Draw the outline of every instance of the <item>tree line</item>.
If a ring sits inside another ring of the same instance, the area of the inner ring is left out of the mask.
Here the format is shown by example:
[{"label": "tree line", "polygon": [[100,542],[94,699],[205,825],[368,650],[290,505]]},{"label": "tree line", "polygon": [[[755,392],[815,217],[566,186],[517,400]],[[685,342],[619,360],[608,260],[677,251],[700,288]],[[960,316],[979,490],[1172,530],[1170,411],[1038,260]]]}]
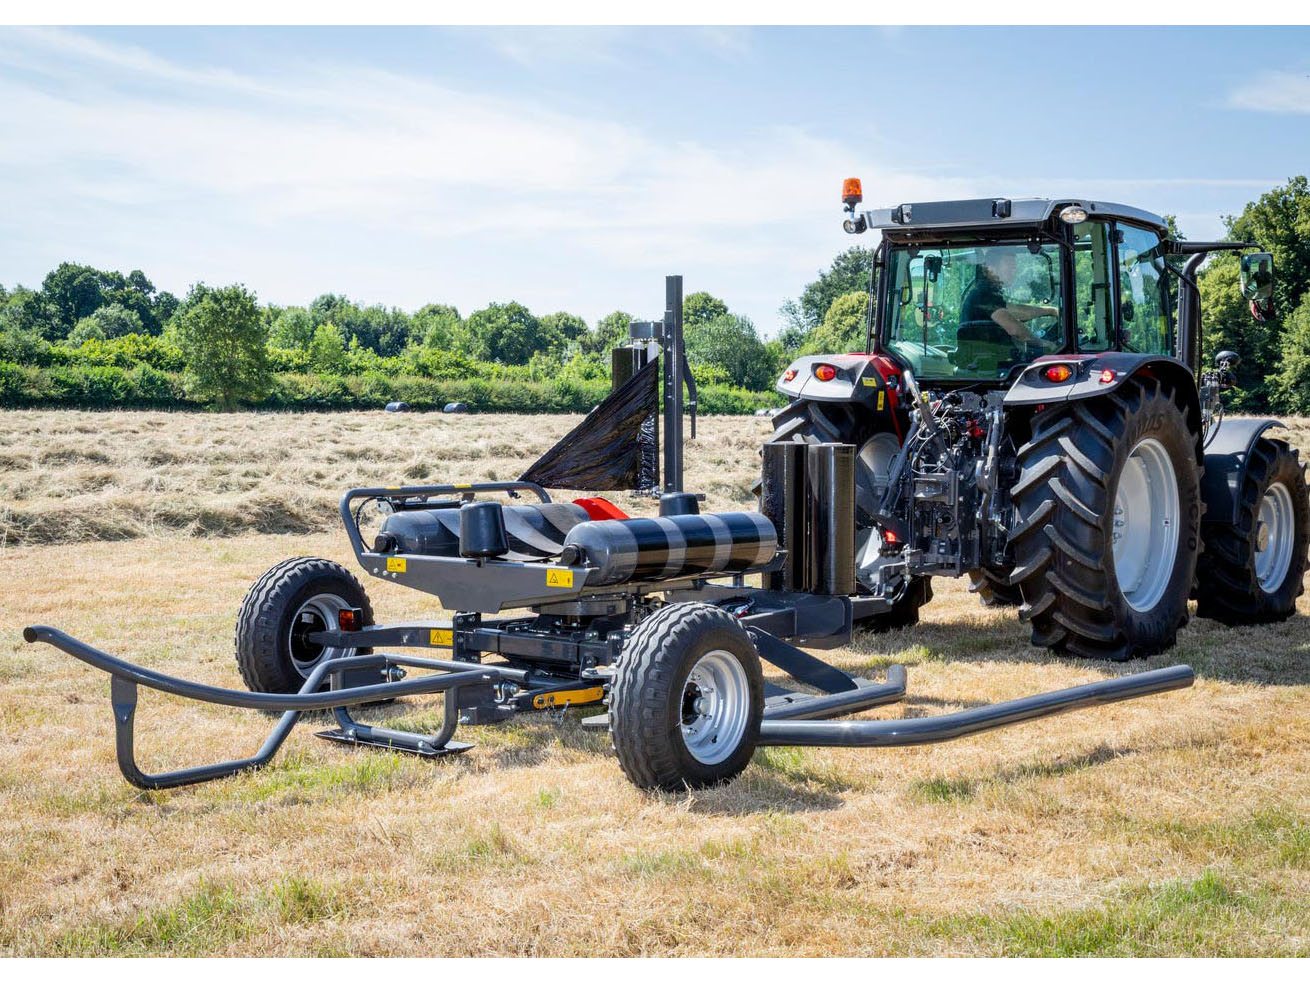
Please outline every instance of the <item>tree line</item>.
[{"label": "tree line", "polygon": [[[492,303],[463,317],[452,305],[432,303],[411,312],[327,293],[305,306],[262,305],[243,285],[194,285],[183,299],[157,289],[141,270],[123,274],[66,261],[48,274],[38,288],[0,286],[0,406],[45,405],[366,408],[401,399],[420,409],[460,401],[479,411],[581,412],[596,404],[609,389],[609,350],[626,339],[631,315],[617,310],[591,325],[571,312],[536,314],[518,302]],[[1276,317],[1253,322],[1238,287],[1238,257],[1217,254],[1199,274],[1205,351],[1235,350],[1242,358],[1228,405],[1243,412],[1310,413],[1310,188],[1299,175],[1224,219],[1229,239],[1256,242],[1274,254]],[[776,339],[764,340],[751,322],[709,292],[692,293],[683,302],[686,345],[704,412],[745,413],[780,401],[771,389],[781,369],[798,354],[863,350],[873,250],[856,246],[841,253],[780,310],[782,327]]]}]

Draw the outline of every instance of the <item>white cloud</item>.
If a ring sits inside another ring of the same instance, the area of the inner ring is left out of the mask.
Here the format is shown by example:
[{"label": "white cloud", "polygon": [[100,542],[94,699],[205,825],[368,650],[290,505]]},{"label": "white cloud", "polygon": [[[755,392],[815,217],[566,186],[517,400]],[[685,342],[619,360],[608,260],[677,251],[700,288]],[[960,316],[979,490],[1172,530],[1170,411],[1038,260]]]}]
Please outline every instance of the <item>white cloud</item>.
[{"label": "white cloud", "polygon": [[1259,75],[1230,92],[1227,103],[1233,108],[1275,113],[1310,113],[1310,75],[1285,71],[1270,71]]}]

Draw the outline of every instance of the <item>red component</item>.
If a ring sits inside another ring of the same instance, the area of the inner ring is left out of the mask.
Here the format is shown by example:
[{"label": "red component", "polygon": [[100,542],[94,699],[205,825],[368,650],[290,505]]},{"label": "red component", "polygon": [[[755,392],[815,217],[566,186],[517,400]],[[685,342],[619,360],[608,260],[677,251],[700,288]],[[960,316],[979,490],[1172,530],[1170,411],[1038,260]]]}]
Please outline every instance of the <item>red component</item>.
[{"label": "red component", "polygon": [[794,368],[788,368],[784,373],[782,379],[783,382],[791,382],[797,376],[797,370]]},{"label": "red component", "polygon": [[971,421],[968,433],[972,439],[981,439],[985,434],[984,430],[977,421]]},{"label": "red component", "polygon": [[882,528],[880,531],[884,543],[891,544],[896,544],[900,542],[895,532],[890,529]]},{"label": "red component", "polygon": [[1048,382],[1057,383],[1067,382],[1072,375],[1072,369],[1068,365],[1061,363],[1057,363],[1046,368],[1043,373]]},{"label": "red component", "polygon": [[837,371],[834,366],[826,364],[817,364],[813,370],[813,374],[818,381],[826,382],[831,381],[836,377]]},{"label": "red component", "polygon": [[1099,376],[1099,382],[1102,384],[1108,384],[1114,382],[1118,376],[1115,370],[1107,368],[1102,370]]},{"label": "red component", "polygon": [[357,608],[346,608],[338,611],[338,624],[341,631],[350,632],[358,631],[362,626],[362,611]]},{"label": "red component", "polygon": [[899,387],[901,368],[892,358],[885,355],[869,355],[869,361],[884,381],[890,387]]},{"label": "red component", "polygon": [[595,520],[628,519],[629,515],[606,499],[598,497],[576,499],[573,503],[583,508],[587,513],[590,519]]}]

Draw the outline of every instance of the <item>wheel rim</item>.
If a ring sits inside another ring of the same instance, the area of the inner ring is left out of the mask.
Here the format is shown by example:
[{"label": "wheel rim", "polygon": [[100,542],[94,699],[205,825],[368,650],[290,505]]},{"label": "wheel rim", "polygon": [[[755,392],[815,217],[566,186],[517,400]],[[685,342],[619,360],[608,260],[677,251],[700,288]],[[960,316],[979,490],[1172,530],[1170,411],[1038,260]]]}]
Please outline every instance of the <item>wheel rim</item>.
[{"label": "wheel rim", "polygon": [[693,666],[684,684],[680,705],[682,738],[689,753],[702,764],[711,765],[721,763],[736,751],[745,733],[750,713],[750,691],[745,669],[737,658],[725,650],[713,650],[701,656]]},{"label": "wheel rim", "polygon": [[1147,437],[1134,446],[1121,472],[1115,496],[1112,537],[1114,570],[1120,590],[1131,608],[1144,612],[1153,609],[1161,599],[1173,574],[1177,554],[1180,504],[1177,481],[1168,452],[1158,440]]},{"label": "wheel rim", "polygon": [[288,647],[292,664],[302,678],[307,678],[318,663],[328,658],[337,658],[350,653],[350,649],[327,647],[310,642],[307,636],[318,631],[338,629],[338,613],[352,606],[337,595],[324,593],[313,596],[302,603],[293,616],[288,633]]},{"label": "wheel rim", "polygon": [[1257,520],[1255,559],[1255,570],[1260,587],[1267,593],[1274,593],[1281,587],[1290,567],[1294,544],[1294,511],[1292,497],[1285,484],[1279,482],[1269,486],[1260,502]]}]

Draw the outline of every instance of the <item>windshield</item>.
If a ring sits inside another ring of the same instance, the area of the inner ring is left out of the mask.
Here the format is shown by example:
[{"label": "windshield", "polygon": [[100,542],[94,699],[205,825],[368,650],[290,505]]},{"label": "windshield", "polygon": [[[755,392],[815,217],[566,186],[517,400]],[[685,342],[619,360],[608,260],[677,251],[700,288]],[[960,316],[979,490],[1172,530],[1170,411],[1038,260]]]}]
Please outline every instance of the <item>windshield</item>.
[{"label": "windshield", "polygon": [[1057,244],[975,243],[937,247],[893,247],[890,252],[883,347],[911,366],[917,377],[928,379],[991,380],[1005,378],[1013,367],[1060,348],[1062,339],[1060,254]]}]

